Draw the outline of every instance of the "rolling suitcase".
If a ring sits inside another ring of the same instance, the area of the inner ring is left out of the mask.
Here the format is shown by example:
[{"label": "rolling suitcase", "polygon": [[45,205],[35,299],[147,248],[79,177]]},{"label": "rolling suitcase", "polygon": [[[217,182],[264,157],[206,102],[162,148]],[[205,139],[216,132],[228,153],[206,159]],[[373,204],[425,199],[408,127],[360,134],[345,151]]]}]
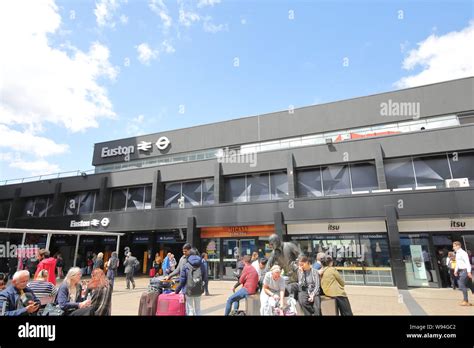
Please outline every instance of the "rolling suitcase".
[{"label": "rolling suitcase", "polygon": [[140,300],[138,315],[141,316],[152,316],[156,313],[156,309],[158,298],[160,294],[157,292],[151,291],[153,292],[146,292],[142,293]]},{"label": "rolling suitcase", "polygon": [[158,297],[158,301],[156,311],[156,316],[185,316],[186,312],[185,303],[185,298],[183,294],[167,293],[163,293]]}]

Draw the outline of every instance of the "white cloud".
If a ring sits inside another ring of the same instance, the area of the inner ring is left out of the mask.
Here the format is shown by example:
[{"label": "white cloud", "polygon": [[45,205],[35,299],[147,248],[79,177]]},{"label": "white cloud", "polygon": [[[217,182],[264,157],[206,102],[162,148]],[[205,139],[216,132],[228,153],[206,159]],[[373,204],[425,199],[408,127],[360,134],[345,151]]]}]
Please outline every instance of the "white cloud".
[{"label": "white cloud", "polygon": [[168,40],[164,40],[162,43],[162,45],[164,52],[169,53],[174,53],[175,51],[175,49]]},{"label": "white cloud", "polygon": [[127,134],[131,136],[135,136],[142,135],[146,133],[144,127],[145,117],[142,113],[136,117],[131,119],[127,124],[126,129]]},{"label": "white cloud", "polygon": [[122,15],[121,14],[120,19],[121,24],[126,25],[128,22],[128,17],[126,15]]},{"label": "white cloud", "polygon": [[468,26],[460,31],[454,31],[441,36],[433,34],[418,44],[418,48],[409,51],[408,55],[404,60],[402,66],[404,70],[410,71],[419,66],[424,70],[411,76],[404,77],[395,83],[396,88],[406,88],[471,76],[474,76],[474,21],[471,21]]},{"label": "white cloud", "polygon": [[[61,18],[58,8],[53,0],[42,0],[30,1],[18,0],[0,2],[0,31],[9,35],[0,35],[0,46],[2,50],[0,56],[1,76],[0,93],[2,100],[0,107],[0,146],[2,150],[9,149],[34,156],[23,161],[43,160],[43,156],[64,154],[68,149],[67,145],[57,143],[42,134],[48,127],[49,123],[73,132],[83,131],[91,127],[98,127],[98,120],[104,117],[111,118],[115,117],[112,104],[108,97],[106,88],[97,81],[103,77],[114,81],[119,71],[109,61],[110,52],[107,47],[97,42],[92,44],[86,53],[69,44],[59,42],[57,48],[51,45],[49,36],[60,40]],[[29,168],[17,163],[17,168]]]},{"label": "white cloud", "polygon": [[115,27],[114,17],[114,13],[118,10],[119,4],[117,0],[100,0],[96,3],[96,7],[94,13],[96,17],[96,21],[99,27],[109,26],[110,27]]},{"label": "white cloud", "polygon": [[221,0],[199,0],[197,7],[199,8],[207,6],[213,6],[221,2]]},{"label": "white cloud", "polygon": [[217,25],[211,22],[212,18],[210,17],[206,17],[203,23],[203,28],[205,32],[214,33],[216,33],[222,31],[227,31],[228,29],[228,25],[226,24],[221,24]]},{"label": "white cloud", "polygon": [[159,55],[159,51],[157,50],[152,50],[148,44],[149,43],[142,43],[137,46],[138,57],[139,61],[143,64],[147,64],[148,65],[152,59],[156,59]]},{"label": "white cloud", "polygon": [[31,161],[26,161],[21,159],[17,159],[10,163],[9,167],[20,169],[24,171],[29,172],[31,176],[44,175],[51,174],[60,172],[60,168],[58,165],[49,163],[49,162],[43,159]]},{"label": "white cloud", "polygon": [[149,8],[155,13],[159,16],[162,21],[165,30],[167,30],[172,24],[172,18],[169,14],[167,6],[164,4],[163,0],[150,0],[149,3]]},{"label": "white cloud", "polygon": [[182,7],[179,11],[179,23],[184,26],[189,27],[195,22],[200,20],[201,19],[198,13],[194,12],[190,10],[186,12]]}]

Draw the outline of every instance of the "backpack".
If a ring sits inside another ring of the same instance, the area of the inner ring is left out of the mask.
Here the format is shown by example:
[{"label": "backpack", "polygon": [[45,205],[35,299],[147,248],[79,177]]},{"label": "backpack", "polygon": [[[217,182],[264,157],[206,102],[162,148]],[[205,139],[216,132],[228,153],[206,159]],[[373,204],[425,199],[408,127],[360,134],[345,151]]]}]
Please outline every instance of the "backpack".
[{"label": "backpack", "polygon": [[188,264],[188,271],[186,283],[186,295],[191,296],[201,296],[204,292],[204,283],[203,281],[201,268],[200,266],[195,268],[190,264]]},{"label": "backpack", "polygon": [[140,261],[137,260],[139,259],[136,259],[134,265],[133,264],[134,270],[135,272],[139,270],[140,268]]}]

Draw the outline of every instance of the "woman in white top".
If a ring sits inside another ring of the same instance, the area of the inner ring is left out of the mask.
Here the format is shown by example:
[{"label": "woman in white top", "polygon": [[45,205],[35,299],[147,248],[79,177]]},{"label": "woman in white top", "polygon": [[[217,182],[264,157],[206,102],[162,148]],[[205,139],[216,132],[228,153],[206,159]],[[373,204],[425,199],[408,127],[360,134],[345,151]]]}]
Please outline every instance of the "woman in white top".
[{"label": "woman in white top", "polygon": [[285,282],[284,277],[281,277],[281,269],[278,265],[274,265],[269,272],[266,273],[263,282],[263,287],[260,296],[261,305],[260,312],[261,315],[273,315],[273,309],[279,300],[279,305],[282,309],[284,306]]}]

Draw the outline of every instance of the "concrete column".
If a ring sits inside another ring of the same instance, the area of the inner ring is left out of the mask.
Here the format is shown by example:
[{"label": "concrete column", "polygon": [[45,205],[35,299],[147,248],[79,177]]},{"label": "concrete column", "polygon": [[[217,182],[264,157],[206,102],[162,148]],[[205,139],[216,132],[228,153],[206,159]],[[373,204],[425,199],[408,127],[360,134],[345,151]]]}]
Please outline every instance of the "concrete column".
[{"label": "concrete column", "polygon": [[288,198],[290,199],[294,199],[297,195],[296,189],[297,185],[296,180],[295,163],[293,153],[290,152],[288,156],[287,162],[287,166],[288,188]]},{"label": "concrete column", "polygon": [[164,185],[161,180],[161,174],[160,170],[157,170],[154,175],[152,186],[152,199],[151,204],[152,208],[160,207],[164,207],[164,196],[165,198],[164,189]]},{"label": "concrete column", "polygon": [[214,200],[215,204],[219,204],[224,202],[225,200],[225,195],[224,188],[225,190],[224,181],[222,168],[222,164],[218,162],[215,163],[214,178]]},{"label": "concrete column", "polygon": [[384,154],[382,146],[379,144],[376,145],[375,154],[375,160],[376,172],[379,185],[379,189],[387,189],[387,185],[384,167]]},{"label": "concrete column", "polygon": [[200,250],[201,245],[200,241],[199,230],[196,226],[196,220],[195,216],[192,216],[187,218],[187,229],[186,242],[190,244],[194,247]]},{"label": "concrete column", "polygon": [[392,263],[392,273],[395,284],[398,289],[408,289],[407,281],[406,277],[405,266],[402,255],[400,242],[400,238],[398,226],[398,215],[395,206],[391,205],[385,206],[386,222],[388,236],[388,240],[390,252],[390,256]]},{"label": "concrete column", "polygon": [[108,181],[108,177],[102,177],[100,181],[99,192],[96,205],[96,211],[108,211],[109,209],[109,196]]},{"label": "concrete column", "polygon": [[283,213],[281,212],[274,212],[274,219],[275,233],[279,236],[282,241],[286,241],[287,237],[287,234],[286,225],[284,222]]},{"label": "concrete column", "polygon": [[14,197],[12,201],[10,211],[7,222],[6,227],[10,228],[14,227],[14,221],[17,217],[21,217],[23,208],[23,203],[20,197],[21,195],[21,188],[17,188],[14,193]]},{"label": "concrete column", "polygon": [[62,184],[60,183],[56,183],[54,189],[53,201],[51,211],[51,215],[56,216],[62,215],[64,207],[64,199],[61,195],[61,190]]}]

